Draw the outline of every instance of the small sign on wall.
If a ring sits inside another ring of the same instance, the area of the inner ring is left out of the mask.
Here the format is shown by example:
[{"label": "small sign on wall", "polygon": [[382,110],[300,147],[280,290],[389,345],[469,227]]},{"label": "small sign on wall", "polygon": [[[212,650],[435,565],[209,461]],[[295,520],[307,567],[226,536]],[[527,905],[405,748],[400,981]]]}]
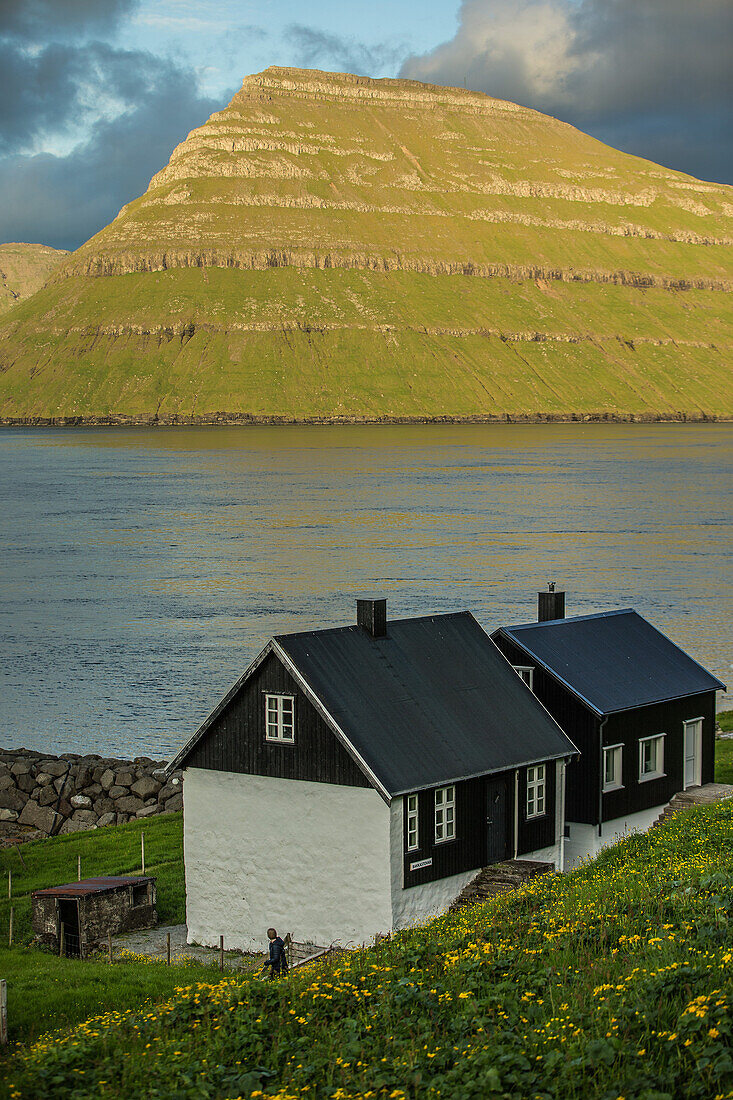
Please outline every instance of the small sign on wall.
[{"label": "small sign on wall", "polygon": [[414,862],[410,864],[410,871],[414,871],[432,866],[433,858],[428,858],[418,861]]}]

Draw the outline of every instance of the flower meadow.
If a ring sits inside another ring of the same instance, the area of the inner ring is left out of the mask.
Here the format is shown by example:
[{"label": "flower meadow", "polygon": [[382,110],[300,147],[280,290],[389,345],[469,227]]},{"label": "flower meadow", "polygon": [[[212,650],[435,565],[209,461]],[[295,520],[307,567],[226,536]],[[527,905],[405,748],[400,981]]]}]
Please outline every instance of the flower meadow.
[{"label": "flower meadow", "polygon": [[443,1097],[527,1100],[721,1100],[733,1097],[733,946],[730,921],[733,908],[733,801],[690,810],[648,834],[630,837],[569,875],[542,876],[519,891],[397,934],[381,944],[304,967],[275,983],[240,975],[212,983],[192,980],[191,971],[181,973],[183,983],[167,1001],[99,1017],[16,1050],[6,1065],[5,1095],[13,1098],[158,1098],[286,1100],[405,1100]]}]

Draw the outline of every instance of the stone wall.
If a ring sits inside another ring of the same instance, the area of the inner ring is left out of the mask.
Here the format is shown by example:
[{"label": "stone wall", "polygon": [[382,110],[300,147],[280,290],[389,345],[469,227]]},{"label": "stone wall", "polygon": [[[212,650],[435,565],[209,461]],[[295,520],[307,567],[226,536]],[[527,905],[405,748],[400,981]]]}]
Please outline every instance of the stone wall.
[{"label": "stone wall", "polygon": [[0,837],[62,834],[117,824],[162,813],[171,813],[182,809],[182,772],[176,770],[169,779],[164,774],[165,762],[142,757],[127,760],[69,753],[55,756],[24,749],[0,751]]}]

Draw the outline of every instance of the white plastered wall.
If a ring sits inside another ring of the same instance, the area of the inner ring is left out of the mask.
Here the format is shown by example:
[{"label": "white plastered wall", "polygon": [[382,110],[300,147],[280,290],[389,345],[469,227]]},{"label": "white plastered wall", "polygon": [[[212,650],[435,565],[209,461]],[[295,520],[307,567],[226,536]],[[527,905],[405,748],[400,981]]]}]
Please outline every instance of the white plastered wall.
[{"label": "white plastered wall", "polygon": [[625,836],[634,833],[646,832],[664,810],[666,803],[658,806],[603,823],[601,836],[598,835],[598,826],[572,822],[568,823],[570,836],[565,840],[565,870],[571,870],[583,860],[594,857],[604,848],[616,843]]},{"label": "white plastered wall", "polygon": [[479,872],[480,868],[424,884],[403,889],[403,797],[397,797],[392,800],[390,819],[392,927],[398,929],[414,925],[446,911],[463,889]]},{"label": "white plastered wall", "polygon": [[390,871],[390,809],[373,789],[187,768],[184,779],[184,841],[188,942],[217,946],[223,934],[226,947],[264,951],[267,927],[274,926],[281,933],[292,932],[294,939],[325,946],[334,941],[360,943],[390,929],[392,921]]}]

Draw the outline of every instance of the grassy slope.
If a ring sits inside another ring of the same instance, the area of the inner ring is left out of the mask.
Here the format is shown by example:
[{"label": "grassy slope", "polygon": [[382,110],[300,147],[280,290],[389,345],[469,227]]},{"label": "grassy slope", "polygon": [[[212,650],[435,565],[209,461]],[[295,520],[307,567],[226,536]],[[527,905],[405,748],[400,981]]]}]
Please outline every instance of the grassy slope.
[{"label": "grassy slope", "polygon": [[[258,273],[214,268],[79,279],[49,287],[13,310],[0,333],[0,359],[5,368],[0,387],[0,416],[118,415],[137,416],[209,416],[219,412],[302,419],[316,417],[567,415],[733,415],[733,380],[726,368],[732,317],[730,299],[710,291],[670,291],[577,283],[544,284],[454,276],[282,269]],[[40,310],[44,325],[29,323]]]},{"label": "grassy slope", "polygon": [[0,244],[0,314],[6,312],[19,300],[26,298],[36,292],[68,253],[63,250],[57,250],[50,247],[36,244],[16,243]]},{"label": "grassy slope", "polygon": [[733,1095],[733,1060],[729,1054],[733,1021],[733,980],[730,917],[733,906],[733,804],[694,809],[648,835],[631,837],[572,875],[544,877],[520,892],[396,936],[392,942],[274,984],[232,978],[218,984],[193,983],[153,1010],[121,1011],[80,1026],[67,1037],[46,1040],[20,1054],[9,1071],[9,1095],[15,1097],[212,1097],[260,1096],[334,1098],[502,1097],[553,1100],[702,1100]]},{"label": "grassy slope", "polygon": [[[148,190],[63,265],[67,276],[10,312],[0,327],[0,418],[65,416],[212,417],[219,413],[258,417],[317,418],[564,416],[733,416],[733,385],[728,367],[733,339],[731,296],[719,287],[733,285],[731,188],[703,183],[609,148],[557,120],[470,92],[299,71],[270,70],[246,80],[241,93],[182,144]],[[483,275],[439,273],[464,266]],[[706,289],[669,289],[670,281]]]}]

